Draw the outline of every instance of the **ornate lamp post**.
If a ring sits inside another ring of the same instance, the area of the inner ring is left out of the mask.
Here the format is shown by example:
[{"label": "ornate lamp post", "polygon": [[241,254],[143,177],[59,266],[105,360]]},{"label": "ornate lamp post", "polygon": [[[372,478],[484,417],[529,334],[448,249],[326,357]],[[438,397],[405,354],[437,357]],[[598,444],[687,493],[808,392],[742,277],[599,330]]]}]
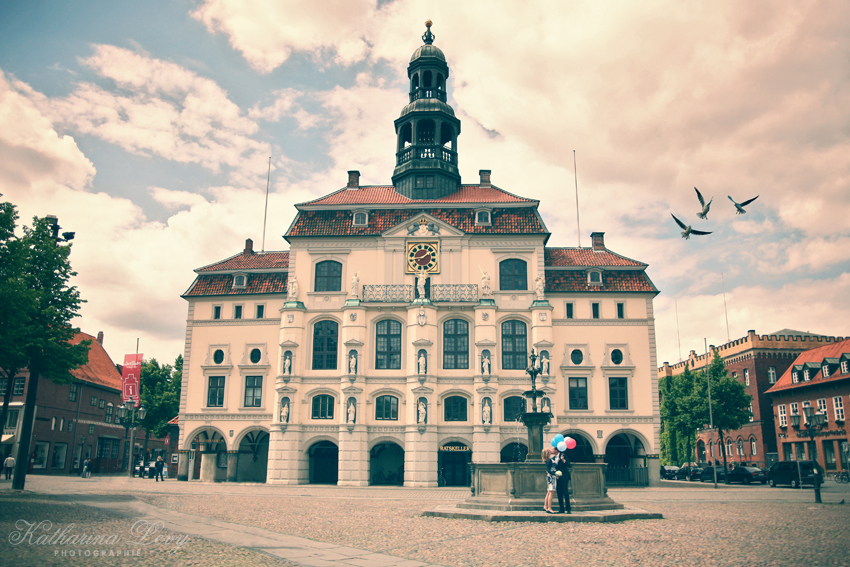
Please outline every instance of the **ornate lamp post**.
[{"label": "ornate lamp post", "polygon": [[530,458],[537,460],[543,448],[543,427],[549,424],[552,417],[551,413],[538,411],[537,400],[545,395],[543,391],[537,390],[536,385],[536,378],[541,373],[541,369],[535,364],[538,357],[532,348],[531,352],[528,356],[530,362],[529,366],[525,369],[527,374],[531,377],[532,389],[523,393],[523,394],[529,401],[531,405],[531,411],[527,411],[520,414],[520,419],[527,428],[528,432],[528,453],[527,460]]},{"label": "ornate lamp post", "polygon": [[[797,429],[798,436],[802,435],[809,438],[812,444],[812,453],[816,452],[814,439],[818,432],[825,426],[826,418],[824,414],[816,412],[813,407],[803,407],[806,419],[805,426],[806,430],[800,430],[801,416],[798,414],[789,416],[793,428]],[[815,464],[813,469],[815,501],[817,503],[822,503],[820,491],[820,476],[818,472],[817,458],[813,459]],[[802,487],[802,476],[799,483]]]},{"label": "ornate lamp post", "polygon": [[135,418],[137,413],[140,421],[144,419],[146,414],[145,408],[141,406],[136,410],[135,403],[131,396],[128,401],[129,403],[129,408],[123,404],[117,408],[117,416],[121,424],[127,431],[125,438],[129,435],[129,444],[127,445],[128,459],[128,476],[133,479],[134,473],[133,451],[134,449],[134,436],[136,424]]}]

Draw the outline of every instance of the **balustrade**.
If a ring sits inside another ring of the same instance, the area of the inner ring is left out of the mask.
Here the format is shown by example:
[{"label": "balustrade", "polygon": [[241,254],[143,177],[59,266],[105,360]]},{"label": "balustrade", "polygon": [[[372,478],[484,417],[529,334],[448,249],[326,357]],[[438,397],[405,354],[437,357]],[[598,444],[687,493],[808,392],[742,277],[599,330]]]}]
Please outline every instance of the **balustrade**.
[{"label": "balustrade", "polygon": [[364,302],[412,302],[414,298],[414,285],[409,285],[400,284],[396,285],[362,285],[362,296],[361,300]]}]

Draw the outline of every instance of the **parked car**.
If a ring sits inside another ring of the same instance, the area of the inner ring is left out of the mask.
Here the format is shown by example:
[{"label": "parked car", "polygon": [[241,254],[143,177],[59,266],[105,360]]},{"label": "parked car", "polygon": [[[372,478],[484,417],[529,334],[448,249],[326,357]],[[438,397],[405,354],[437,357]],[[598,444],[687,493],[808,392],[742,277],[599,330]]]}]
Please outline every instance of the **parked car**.
[{"label": "parked car", "polygon": [[758,467],[750,466],[738,466],[728,472],[728,483],[737,482],[745,484],[749,484],[753,482],[760,482],[764,485],[767,481],[767,476],[764,470]]},{"label": "parked car", "polygon": [[674,479],[676,478],[676,474],[679,470],[678,466],[665,465],[660,467],[660,478],[668,480]]},{"label": "parked car", "polygon": [[822,467],[813,461],[781,461],[773,464],[768,472],[768,481],[771,487],[781,484],[789,484],[794,488],[798,488],[801,484],[814,484],[814,478],[815,470],[820,476],[820,482],[823,482],[823,471]]},{"label": "parked car", "polygon": [[699,480],[701,472],[704,470],[700,467],[688,466],[684,466],[679,469],[676,474],[676,480],[685,480],[692,481]]},{"label": "parked car", "polygon": [[725,482],[725,471],[723,467],[708,466],[708,467],[703,468],[699,478],[700,482],[714,482],[714,471],[716,468],[717,474],[717,478],[716,476],[718,482]]}]

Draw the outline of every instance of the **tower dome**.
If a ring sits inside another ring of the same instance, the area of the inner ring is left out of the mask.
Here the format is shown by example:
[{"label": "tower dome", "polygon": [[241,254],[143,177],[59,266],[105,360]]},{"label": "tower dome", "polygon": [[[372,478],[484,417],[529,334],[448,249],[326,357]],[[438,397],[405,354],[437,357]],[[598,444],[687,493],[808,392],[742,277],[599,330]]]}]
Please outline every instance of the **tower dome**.
[{"label": "tower dome", "polygon": [[433,43],[435,37],[430,30],[432,24],[429,19],[422,37],[424,44],[414,51],[407,69],[410,87],[408,104],[404,107],[395,123],[397,142],[396,166],[393,173],[392,180],[397,192],[411,199],[437,199],[457,191],[460,184],[457,151],[457,138],[460,133],[460,123],[451,107],[447,104],[446,88],[449,72],[445,56]]}]

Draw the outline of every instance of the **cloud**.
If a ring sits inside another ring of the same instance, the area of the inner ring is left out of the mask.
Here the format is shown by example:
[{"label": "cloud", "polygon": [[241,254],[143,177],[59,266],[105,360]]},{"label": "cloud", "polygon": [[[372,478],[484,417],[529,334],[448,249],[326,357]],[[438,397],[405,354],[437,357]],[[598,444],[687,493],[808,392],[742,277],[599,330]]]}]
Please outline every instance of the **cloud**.
[{"label": "cloud", "polygon": [[203,196],[187,191],[176,191],[154,186],[149,189],[154,200],[164,205],[170,209],[174,209],[182,207],[206,204],[207,202]]}]

